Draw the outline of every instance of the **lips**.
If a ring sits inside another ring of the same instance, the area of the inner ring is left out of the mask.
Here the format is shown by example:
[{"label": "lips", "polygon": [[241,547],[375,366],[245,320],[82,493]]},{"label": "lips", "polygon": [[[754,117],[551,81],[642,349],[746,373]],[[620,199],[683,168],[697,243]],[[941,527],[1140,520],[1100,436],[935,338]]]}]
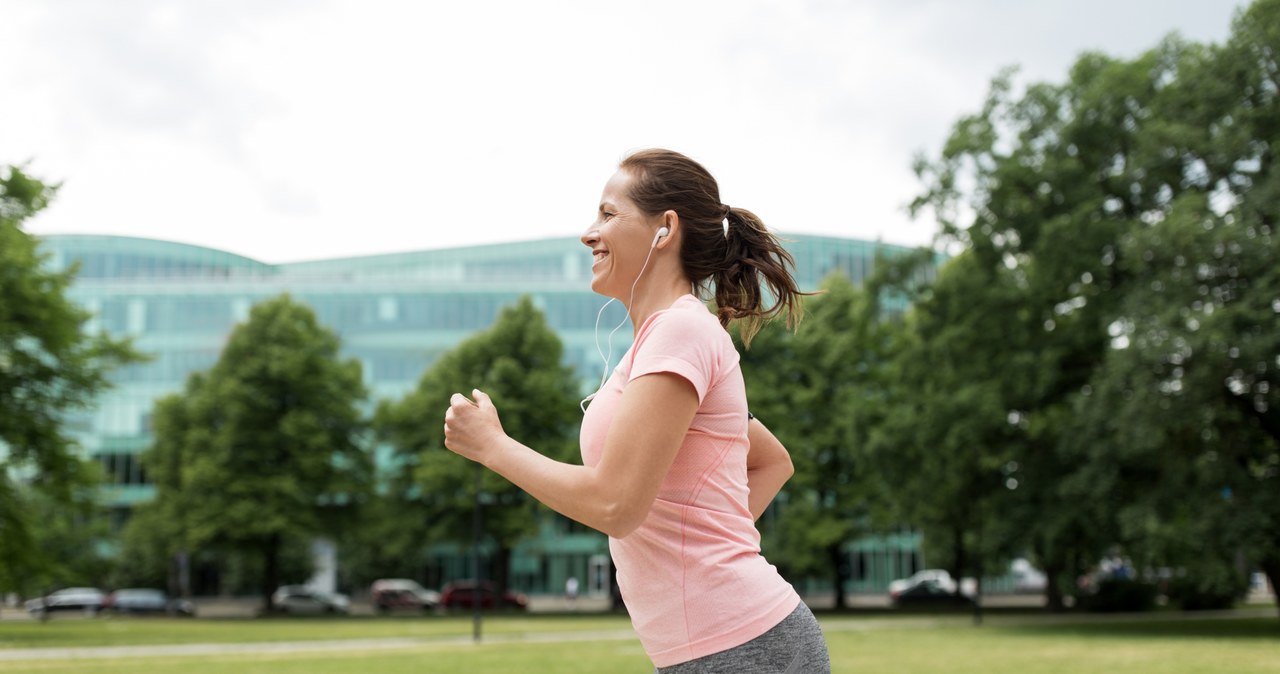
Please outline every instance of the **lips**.
[{"label": "lips", "polygon": [[608,252],[601,249],[597,249],[592,251],[593,262],[592,263],[592,267],[596,266],[599,263],[606,257],[608,256]]}]

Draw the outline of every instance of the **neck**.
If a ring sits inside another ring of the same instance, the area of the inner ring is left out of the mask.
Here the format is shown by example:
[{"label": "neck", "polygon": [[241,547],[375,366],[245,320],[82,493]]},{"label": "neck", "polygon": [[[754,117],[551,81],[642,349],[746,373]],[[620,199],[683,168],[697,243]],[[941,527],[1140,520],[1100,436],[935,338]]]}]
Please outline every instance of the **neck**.
[{"label": "neck", "polygon": [[629,317],[633,327],[633,334],[638,332],[640,328],[647,319],[655,313],[671,306],[678,298],[691,292],[691,286],[690,282],[681,278],[673,278],[663,279],[658,277],[646,280],[642,280],[636,289],[634,298],[631,305],[627,307]]}]

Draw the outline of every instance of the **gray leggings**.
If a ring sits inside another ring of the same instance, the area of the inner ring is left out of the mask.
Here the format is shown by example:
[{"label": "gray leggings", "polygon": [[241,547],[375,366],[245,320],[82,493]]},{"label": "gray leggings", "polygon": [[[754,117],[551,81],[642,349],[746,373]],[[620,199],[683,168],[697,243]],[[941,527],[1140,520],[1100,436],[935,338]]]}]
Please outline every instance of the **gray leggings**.
[{"label": "gray leggings", "polygon": [[826,643],[818,623],[807,605],[802,602],[789,616],[765,633],[741,646],[669,667],[656,669],[656,674],[830,674],[830,662]]}]

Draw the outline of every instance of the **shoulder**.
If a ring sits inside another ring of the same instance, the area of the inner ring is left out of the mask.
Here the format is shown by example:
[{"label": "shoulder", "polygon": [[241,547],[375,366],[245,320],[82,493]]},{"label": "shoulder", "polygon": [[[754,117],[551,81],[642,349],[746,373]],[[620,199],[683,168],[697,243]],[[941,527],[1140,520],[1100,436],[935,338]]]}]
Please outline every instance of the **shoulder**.
[{"label": "shoulder", "polygon": [[692,296],[685,296],[668,308],[654,314],[645,323],[637,335],[637,343],[652,341],[685,343],[696,342],[707,344],[718,344],[722,338],[727,340],[728,336],[717,320],[700,301]]},{"label": "shoulder", "polygon": [[633,358],[644,359],[666,356],[681,358],[704,367],[713,367],[731,360],[736,360],[737,352],[728,333],[700,300],[690,295],[682,298],[669,308],[656,313],[646,321],[637,335],[633,349]]},{"label": "shoulder", "polygon": [[727,333],[702,303],[692,296],[686,296],[667,309],[656,313],[643,324],[631,351],[631,366],[628,379],[632,380],[644,375],[662,372],[677,374],[692,383],[698,394],[700,401],[727,366],[736,362],[737,353]]}]

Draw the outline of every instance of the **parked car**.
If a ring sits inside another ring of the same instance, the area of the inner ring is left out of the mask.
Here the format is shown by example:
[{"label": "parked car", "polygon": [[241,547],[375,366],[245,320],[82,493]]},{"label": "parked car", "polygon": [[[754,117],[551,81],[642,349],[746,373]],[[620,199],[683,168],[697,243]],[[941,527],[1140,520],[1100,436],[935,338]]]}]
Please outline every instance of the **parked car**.
[{"label": "parked car", "polygon": [[891,581],[888,587],[888,591],[891,599],[903,592],[927,582],[933,583],[948,592],[954,593],[957,586],[947,570],[940,569],[923,569],[906,578]]},{"label": "parked car", "polygon": [[161,590],[142,588],[126,588],[117,590],[107,595],[103,603],[103,609],[116,614],[164,614],[172,616],[194,616],[196,611],[194,604],[186,599],[171,599]]},{"label": "parked car", "polygon": [[935,579],[922,580],[922,581],[891,596],[891,605],[898,608],[907,607],[935,607],[958,606],[971,606],[975,603],[972,597],[962,593],[957,595],[954,590],[954,584],[948,587]]},{"label": "parked car", "polygon": [[78,611],[90,615],[95,615],[102,610],[105,594],[97,588],[81,587],[72,587],[58,590],[46,596],[29,600],[25,603],[25,607],[30,613],[38,615],[47,612],[65,612]]},{"label": "parked car", "polygon": [[376,611],[385,613],[397,609],[405,609],[423,611],[430,611],[441,604],[441,593],[426,589],[414,580],[408,579],[378,579],[371,585],[371,600]]},{"label": "parked car", "polygon": [[273,594],[272,601],[276,610],[291,614],[338,614],[348,614],[350,603],[348,598],[345,594],[320,592],[303,585],[286,585],[278,588]]},{"label": "parked car", "polygon": [[1047,584],[1047,578],[1044,573],[1033,567],[1029,561],[1023,558],[1017,558],[1012,561],[1010,567],[1010,573],[1014,578],[1014,592],[1021,594],[1036,594],[1045,592]]},{"label": "parked car", "polygon": [[474,581],[456,581],[446,585],[441,592],[441,603],[446,608],[473,608],[478,600],[481,608],[493,608],[498,607],[519,609],[523,610],[528,608],[528,598],[523,594],[509,591],[505,592],[499,597],[496,588],[493,583],[486,581],[478,584]]}]

